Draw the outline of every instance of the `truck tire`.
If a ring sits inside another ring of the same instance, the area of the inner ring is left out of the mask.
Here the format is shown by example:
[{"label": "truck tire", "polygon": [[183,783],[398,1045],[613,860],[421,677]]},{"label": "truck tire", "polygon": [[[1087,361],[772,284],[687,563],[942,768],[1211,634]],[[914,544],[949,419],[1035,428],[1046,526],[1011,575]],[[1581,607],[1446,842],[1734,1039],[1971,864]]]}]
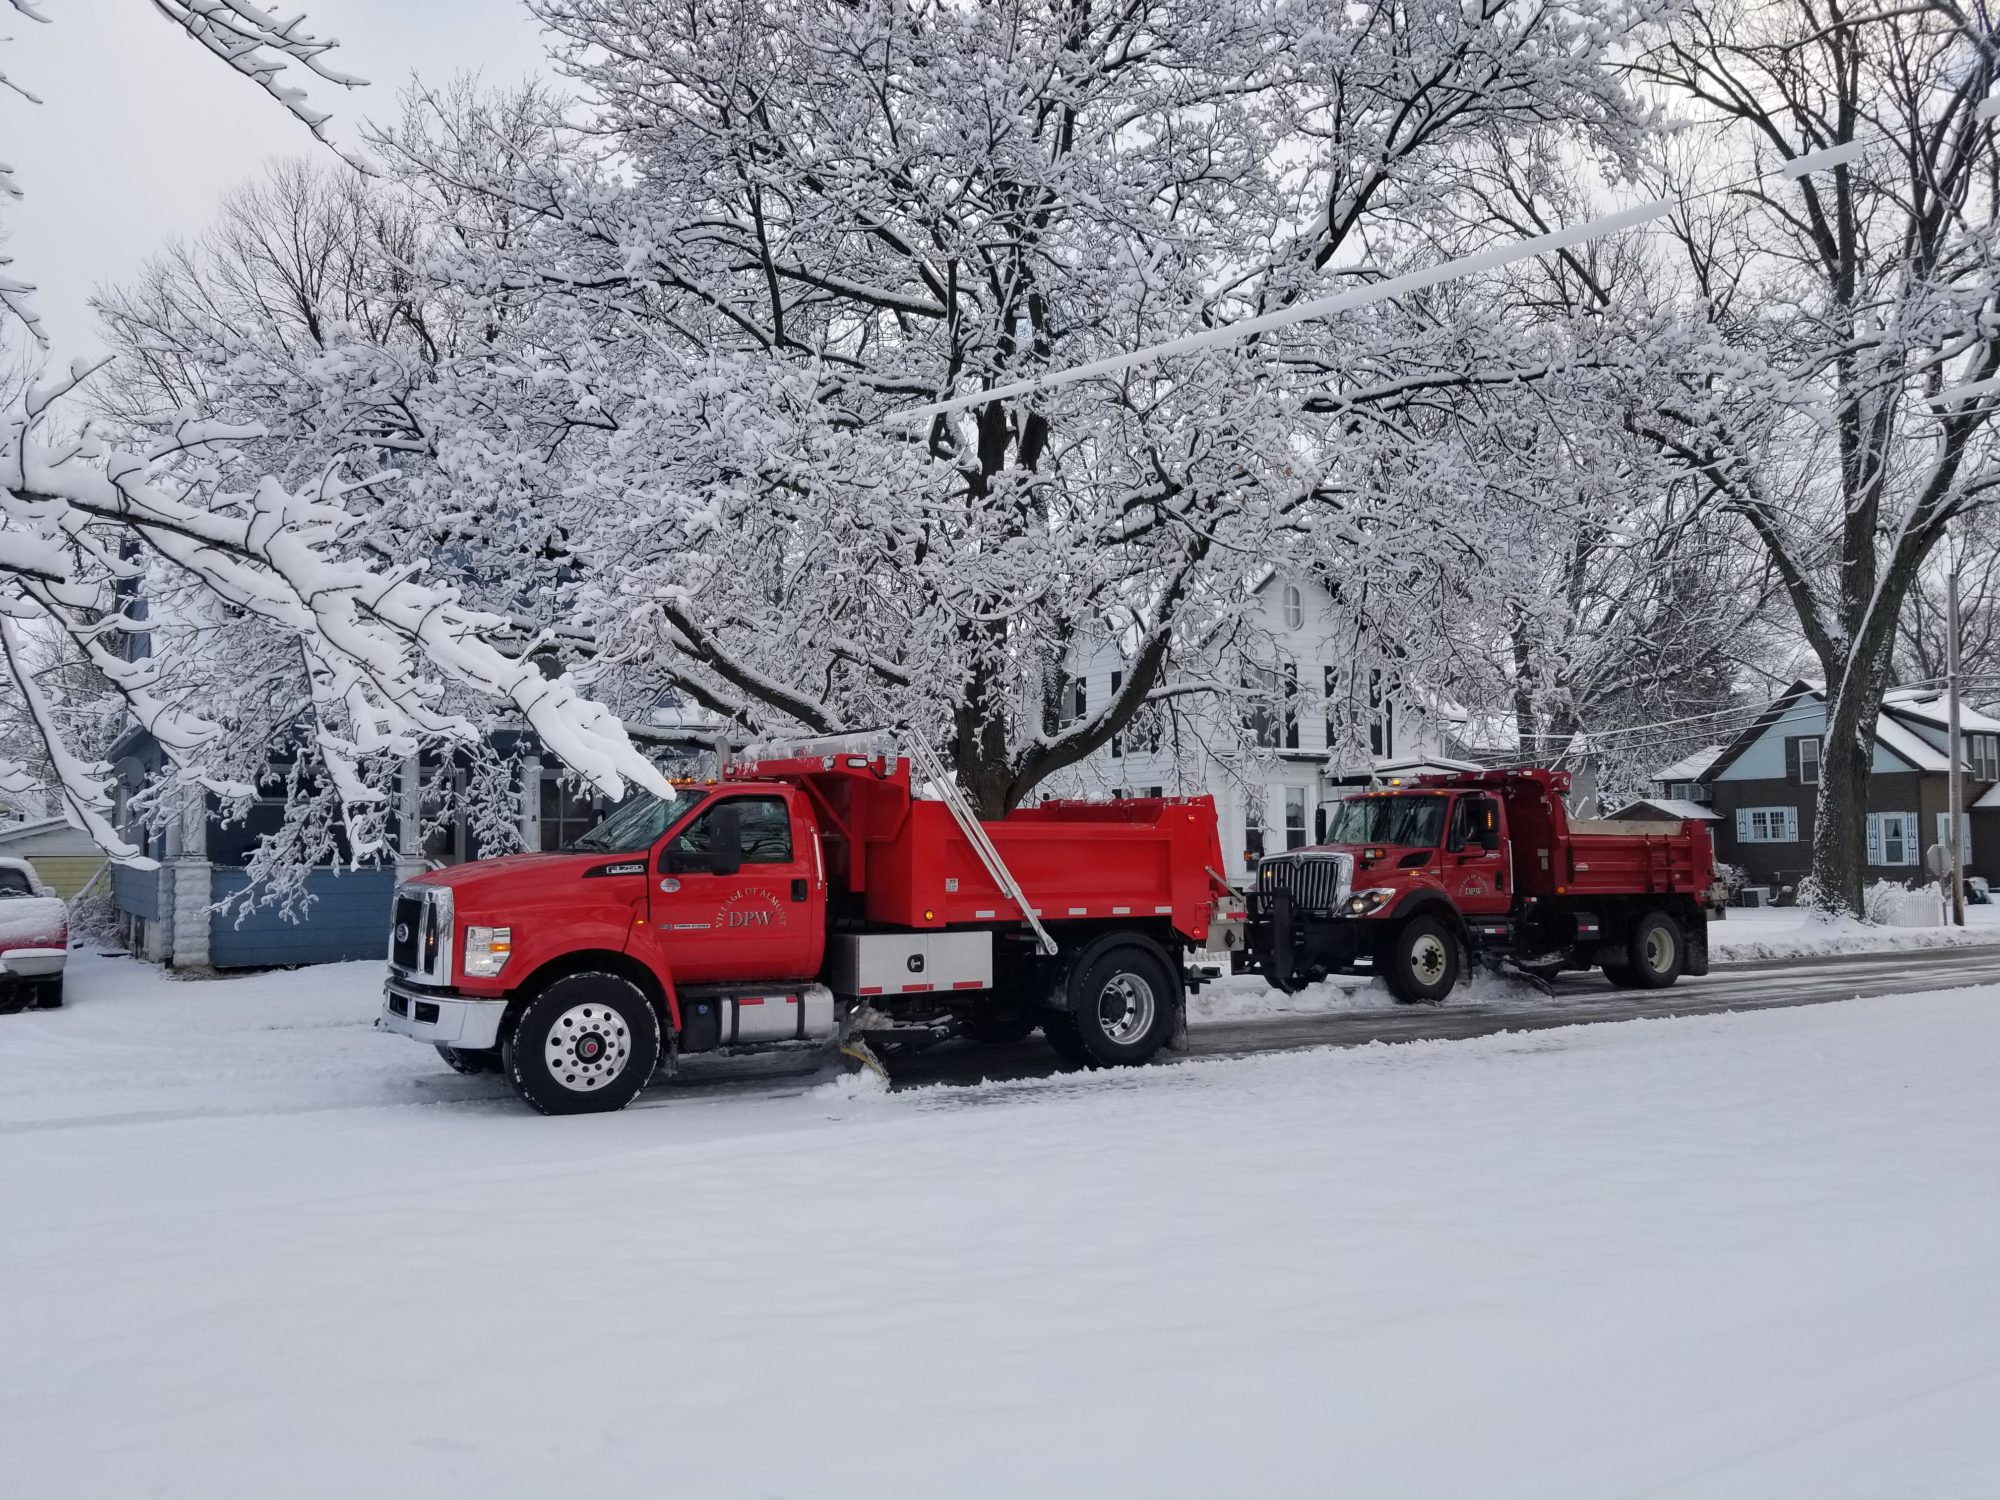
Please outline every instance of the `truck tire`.
[{"label": "truck tire", "polygon": [[1053,1031],[1073,1030],[1082,1063],[1088,1067],[1134,1066],[1146,1062],[1159,1051],[1171,1034],[1183,998],[1178,974],[1155,951],[1134,941],[1110,946],[1073,967],[1066,983],[1070,1005],[1051,1028],[1051,1042],[1064,1051]]},{"label": "truck tire", "polygon": [[995,1006],[976,1009],[961,1022],[961,1031],[967,1038],[986,1044],[1001,1045],[1021,1042],[1033,1034],[1040,1022],[1036,1014],[1029,1009]]},{"label": "truck tire", "polygon": [[64,999],[64,977],[59,974],[53,978],[44,980],[32,987],[32,1006],[41,1009],[54,1009],[62,1007]]},{"label": "truck tire", "polygon": [[1043,1015],[1040,1022],[1044,1037],[1054,1051],[1066,1061],[1082,1067],[1094,1066],[1090,1055],[1084,1050],[1074,1017],[1066,1012],[1049,1011]]},{"label": "truck tire", "polygon": [[1387,938],[1381,968],[1391,993],[1398,1001],[1408,1004],[1435,1004],[1443,1002],[1458,981],[1461,965],[1459,936],[1451,925],[1436,915],[1420,914],[1407,920]]},{"label": "truck tire", "polygon": [[647,996],[630,980],[612,973],[590,971],[556,978],[528,1003],[512,1033],[505,1052],[505,1070],[520,1098],[545,1115],[562,1115],[622,1110],[643,1089],[657,1065],[661,1044],[659,1019]]},{"label": "truck tire", "polygon": [[1684,970],[1687,954],[1687,938],[1679,924],[1664,911],[1653,910],[1644,914],[1633,927],[1628,942],[1628,955],[1623,962],[1604,964],[1605,973],[1614,985],[1627,988],[1665,988],[1675,983]]}]

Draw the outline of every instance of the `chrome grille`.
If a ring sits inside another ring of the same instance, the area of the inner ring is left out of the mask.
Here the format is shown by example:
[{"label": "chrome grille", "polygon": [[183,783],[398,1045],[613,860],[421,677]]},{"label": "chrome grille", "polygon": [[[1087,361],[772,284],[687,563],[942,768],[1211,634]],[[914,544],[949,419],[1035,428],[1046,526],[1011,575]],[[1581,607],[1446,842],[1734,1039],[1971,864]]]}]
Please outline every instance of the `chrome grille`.
[{"label": "chrome grille", "polygon": [[1265,857],[1258,866],[1258,891],[1264,905],[1280,890],[1289,892],[1295,911],[1324,913],[1336,910],[1352,893],[1353,855],[1343,852],[1299,851]]},{"label": "chrome grille", "polygon": [[453,904],[450,889],[419,885],[406,885],[397,889],[392,906],[389,964],[394,973],[422,983],[447,984],[451,981],[451,960]]}]

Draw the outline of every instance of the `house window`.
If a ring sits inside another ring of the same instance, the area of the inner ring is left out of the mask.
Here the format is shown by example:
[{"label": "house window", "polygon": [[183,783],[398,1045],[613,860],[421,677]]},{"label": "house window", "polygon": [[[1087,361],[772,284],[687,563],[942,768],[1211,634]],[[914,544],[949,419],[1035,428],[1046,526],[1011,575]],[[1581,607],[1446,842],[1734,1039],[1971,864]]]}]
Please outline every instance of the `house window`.
[{"label": "house window", "polygon": [[[1971,826],[1969,813],[1960,813],[1960,858],[1962,863],[1969,864],[1972,858]],[[1950,834],[1950,818],[1947,812],[1940,811],[1936,815],[1936,843],[1948,846]]]},{"label": "house window", "polygon": [[1287,849],[1299,849],[1307,843],[1307,790],[1302,787],[1290,786],[1285,789],[1285,836]]},{"label": "house window", "polygon": [[1805,785],[1818,785],[1820,780],[1821,749],[1822,741],[1820,737],[1803,737],[1798,740],[1798,780]]},{"label": "house window", "polygon": [[1993,782],[2000,781],[2000,734],[1971,734],[1965,738],[1966,756],[1974,780]]},{"label": "house window", "polygon": [[1087,686],[1084,678],[1079,677],[1072,681],[1068,696],[1069,722],[1073,723],[1082,720],[1087,714]]},{"label": "house window", "polygon": [[1163,786],[1157,785],[1147,787],[1146,796],[1150,798],[1158,799],[1164,797],[1164,790]]},{"label": "house window", "polygon": [[[1247,724],[1255,745],[1261,748],[1278,749],[1287,726],[1280,720],[1293,718],[1287,707],[1281,708],[1280,700],[1286,697],[1285,676],[1277,667],[1252,666],[1245,668],[1244,683],[1252,698]],[[1291,740],[1296,744],[1296,725],[1294,721],[1289,726]],[[1295,667],[1290,675],[1295,685]]]},{"label": "house window", "polygon": [[565,785],[561,772],[544,772],[540,787],[540,849],[544,851],[559,850],[599,822],[599,811],[591,794]]},{"label": "house window", "polygon": [[1795,806],[1740,808],[1736,814],[1736,835],[1739,842],[1754,843],[1790,843],[1798,841],[1798,815]]},{"label": "house window", "polygon": [[1245,814],[1245,862],[1247,866],[1254,866],[1264,853],[1263,811],[1261,804],[1261,790],[1253,790],[1246,799]]},{"label": "house window", "polygon": [[1700,782],[1682,781],[1667,783],[1666,796],[1671,800],[1704,803],[1710,799],[1707,790]]},{"label": "house window", "polygon": [[[1123,675],[1122,670],[1115,670],[1111,673],[1109,702],[1115,703],[1122,684]],[[1110,754],[1114,759],[1123,755],[1123,735],[1114,733],[1110,741]]]},{"label": "house window", "polygon": [[1918,864],[1919,857],[1916,814],[1909,812],[1869,814],[1867,820],[1867,861],[1870,865],[1887,866],[1906,866]]},{"label": "house window", "polygon": [[1283,590],[1283,617],[1286,628],[1294,630],[1301,629],[1303,622],[1303,609],[1301,592],[1297,585],[1287,584]]},{"label": "house window", "polygon": [[1284,715],[1283,731],[1285,747],[1291,749],[1300,749],[1300,733],[1297,703],[1299,688],[1298,668],[1296,662],[1286,662],[1283,669]]},{"label": "house window", "polygon": [[1370,753],[1376,757],[1389,757],[1395,754],[1395,709],[1382,670],[1374,669],[1370,674],[1368,701],[1370,716]]}]

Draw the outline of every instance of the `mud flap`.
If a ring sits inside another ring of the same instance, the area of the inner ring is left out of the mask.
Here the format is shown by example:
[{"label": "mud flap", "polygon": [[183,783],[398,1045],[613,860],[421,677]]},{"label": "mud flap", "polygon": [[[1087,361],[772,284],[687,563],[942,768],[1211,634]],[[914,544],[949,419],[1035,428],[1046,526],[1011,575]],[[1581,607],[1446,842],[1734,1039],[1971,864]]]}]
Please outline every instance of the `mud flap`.
[{"label": "mud flap", "polygon": [[1175,1009],[1169,1033],[1163,1045],[1165,1050],[1185,1055],[1190,1049],[1188,1026],[1188,1001],[1185,989]]},{"label": "mud flap", "polygon": [[1697,977],[1707,975],[1710,971],[1710,954],[1706,913],[1687,931],[1687,952],[1683,975]]}]

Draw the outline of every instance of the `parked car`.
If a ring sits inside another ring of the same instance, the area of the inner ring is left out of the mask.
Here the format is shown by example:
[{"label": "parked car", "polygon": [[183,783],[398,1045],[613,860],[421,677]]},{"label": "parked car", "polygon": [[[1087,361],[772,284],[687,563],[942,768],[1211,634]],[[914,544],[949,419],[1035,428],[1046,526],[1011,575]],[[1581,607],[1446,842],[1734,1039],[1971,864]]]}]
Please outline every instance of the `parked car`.
[{"label": "parked car", "polygon": [[53,1008],[62,1005],[64,966],[68,942],[66,904],[40,881],[31,865],[23,859],[0,857],[0,1009]]}]

